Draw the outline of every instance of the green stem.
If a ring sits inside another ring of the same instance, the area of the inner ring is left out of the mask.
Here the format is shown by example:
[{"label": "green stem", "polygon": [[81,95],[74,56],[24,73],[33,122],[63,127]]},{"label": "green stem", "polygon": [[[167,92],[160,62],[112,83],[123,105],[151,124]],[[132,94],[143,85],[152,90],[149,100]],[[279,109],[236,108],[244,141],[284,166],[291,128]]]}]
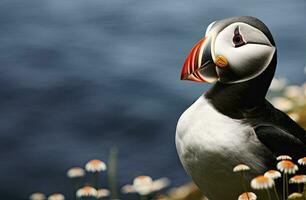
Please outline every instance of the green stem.
[{"label": "green stem", "polygon": [[93,187],[97,189],[99,189],[99,172],[94,172],[93,177]]},{"label": "green stem", "polygon": [[77,185],[76,180],[72,179],[72,186],[73,184],[72,191],[74,199],[78,200],[77,199],[76,192],[78,190],[78,186]]},{"label": "green stem", "polygon": [[297,186],[298,188],[298,193],[301,193],[301,186],[298,182]]},{"label": "green stem", "polygon": [[306,200],[306,184],[304,184],[303,191],[303,196],[305,200]]},{"label": "green stem", "polygon": [[283,175],[283,193],[282,191],[283,195],[283,200],[286,200],[286,193],[285,195],[286,191],[286,187],[285,189],[286,185],[285,187],[286,182],[285,179],[286,181],[285,176],[285,172]]},{"label": "green stem", "polygon": [[241,183],[245,192],[247,192],[247,187],[246,187],[244,174],[245,173],[241,172]]},{"label": "green stem", "polygon": [[278,200],[280,200],[275,186],[274,184],[273,188],[275,195],[277,199]]},{"label": "green stem", "polygon": [[245,180],[244,174],[245,173],[241,172],[241,180],[243,188],[247,196],[247,199],[249,200],[250,199],[249,194],[248,194],[246,185]]},{"label": "green stem", "polygon": [[148,200],[147,195],[140,195],[140,199],[143,200]]},{"label": "green stem", "polygon": [[271,197],[269,189],[266,189],[268,197],[269,200],[271,200]]},{"label": "green stem", "polygon": [[118,151],[117,147],[112,147],[112,148],[109,155],[108,166],[108,180],[109,188],[111,192],[111,199],[118,199],[117,184],[117,160]]},{"label": "green stem", "polygon": [[286,186],[286,194],[285,198],[287,199],[287,198],[289,194],[287,193],[289,193],[288,188],[288,175],[286,172],[285,176]]}]

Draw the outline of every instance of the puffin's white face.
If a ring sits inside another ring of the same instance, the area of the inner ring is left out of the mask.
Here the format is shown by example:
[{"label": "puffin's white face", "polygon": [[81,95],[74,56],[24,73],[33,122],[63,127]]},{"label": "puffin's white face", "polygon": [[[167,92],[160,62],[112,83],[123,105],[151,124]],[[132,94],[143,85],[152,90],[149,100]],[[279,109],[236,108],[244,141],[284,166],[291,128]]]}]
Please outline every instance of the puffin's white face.
[{"label": "puffin's white face", "polygon": [[[219,33],[212,44],[212,57],[215,63],[218,56],[222,56],[228,60],[228,66],[224,67],[217,67],[216,69],[220,79],[220,81],[231,82],[240,82],[251,79],[262,73],[270,63],[273,57],[275,51],[275,47],[271,44],[267,37],[259,30],[245,23],[238,22],[228,26]],[[231,70],[235,74],[238,79],[231,80],[231,77],[223,77],[222,74],[226,74],[226,70]]]},{"label": "puffin's white face", "polygon": [[274,55],[276,48],[271,43],[265,34],[260,30],[246,23],[240,22],[235,22],[228,25],[221,30],[218,30],[218,24],[213,23],[207,28],[205,37],[198,43],[195,46],[186,60],[182,72],[182,79],[203,82],[212,82],[216,80],[226,83],[234,83],[246,81],[256,77],[262,73],[269,65]]}]

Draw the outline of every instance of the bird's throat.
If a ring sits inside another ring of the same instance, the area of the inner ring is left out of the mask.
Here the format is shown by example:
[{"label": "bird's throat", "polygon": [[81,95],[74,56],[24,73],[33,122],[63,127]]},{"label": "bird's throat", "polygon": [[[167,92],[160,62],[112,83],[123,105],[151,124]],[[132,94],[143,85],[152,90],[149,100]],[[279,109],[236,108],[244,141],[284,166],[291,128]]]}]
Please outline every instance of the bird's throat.
[{"label": "bird's throat", "polygon": [[274,57],[268,68],[261,74],[255,78],[248,81],[237,83],[229,84],[223,83],[218,81],[205,95],[206,99],[208,99],[215,108],[221,113],[236,119],[240,119],[244,117],[244,112],[251,110],[256,110],[256,108],[259,108],[264,105],[265,101],[265,97],[267,93],[268,89],[273,78],[276,66],[276,53]]}]

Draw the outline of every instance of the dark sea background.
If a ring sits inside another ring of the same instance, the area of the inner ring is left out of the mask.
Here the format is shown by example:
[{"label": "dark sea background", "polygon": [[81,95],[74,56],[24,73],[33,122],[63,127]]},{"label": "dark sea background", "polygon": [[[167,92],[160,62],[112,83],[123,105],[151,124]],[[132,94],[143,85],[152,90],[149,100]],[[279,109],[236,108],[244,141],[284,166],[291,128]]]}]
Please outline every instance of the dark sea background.
[{"label": "dark sea background", "polygon": [[278,49],[278,62],[277,77],[287,77],[290,83],[300,84],[306,80],[304,72],[306,61],[306,1],[261,0],[251,1],[241,0],[215,1],[157,0],[146,1],[141,0],[3,0],[0,3],[0,183],[0,199],[12,200],[27,199],[32,192],[39,191],[47,193],[69,191],[70,186],[65,174],[67,169],[73,166],[83,166],[91,158],[98,158],[106,161],[111,147],[116,145],[119,149],[118,186],[131,182],[136,175],[146,174],[155,178],[168,176],[174,185],[179,185],[189,181],[178,159],[174,143],[176,123],[182,112],[211,85],[180,81],[180,70],[186,56],[191,48],[204,34],[209,23],[218,19],[240,15],[251,15],[259,18],[267,24],[274,36]]}]

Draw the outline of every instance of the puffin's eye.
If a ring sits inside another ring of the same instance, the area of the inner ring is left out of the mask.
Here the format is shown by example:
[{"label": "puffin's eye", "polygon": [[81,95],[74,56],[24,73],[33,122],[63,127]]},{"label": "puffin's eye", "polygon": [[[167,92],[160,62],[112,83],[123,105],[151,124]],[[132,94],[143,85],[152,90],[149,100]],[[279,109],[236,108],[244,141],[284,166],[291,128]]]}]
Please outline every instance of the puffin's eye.
[{"label": "puffin's eye", "polygon": [[233,43],[236,48],[244,45],[245,43],[245,41],[244,41],[242,36],[239,31],[239,27],[237,27],[234,32],[233,41]]}]

